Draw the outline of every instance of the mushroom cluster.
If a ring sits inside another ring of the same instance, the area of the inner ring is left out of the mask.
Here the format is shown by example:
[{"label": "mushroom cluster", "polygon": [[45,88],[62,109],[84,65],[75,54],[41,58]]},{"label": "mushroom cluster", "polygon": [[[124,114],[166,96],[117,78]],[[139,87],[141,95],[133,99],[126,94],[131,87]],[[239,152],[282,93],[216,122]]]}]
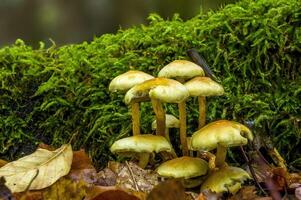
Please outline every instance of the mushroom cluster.
[{"label": "mushroom cluster", "polygon": [[[159,166],[156,171],[161,177],[170,178],[182,178],[184,187],[189,188],[201,185],[201,190],[207,190],[218,193],[225,192],[234,193],[239,190],[243,181],[250,178],[249,174],[241,168],[228,166],[226,161],[227,148],[237,146],[246,145],[249,141],[253,140],[252,132],[245,126],[237,122],[226,120],[220,120],[212,122],[206,125],[206,97],[211,96],[219,96],[224,94],[224,90],[222,86],[210,78],[205,76],[205,73],[201,66],[189,61],[183,60],[175,60],[162,68],[157,78],[143,72],[137,71],[129,71],[113,79],[109,86],[109,91],[126,91],[124,100],[126,104],[131,106],[132,112],[132,122],[133,136],[132,136],[115,141],[110,150],[114,153],[137,158],[139,167],[145,168],[149,162],[150,157],[155,153],[161,153],[163,156],[167,151],[172,155]],[[152,128],[157,134],[140,134],[140,125],[139,102],[150,100],[156,120],[152,124]],[[186,129],[187,125],[186,107],[185,102],[189,96],[198,98],[199,105],[198,130],[191,134],[191,137],[187,137]],[[174,152],[169,133],[169,128],[179,128],[182,153],[179,158]],[[177,103],[179,112],[179,120],[174,116],[165,113],[163,103]],[[199,152],[198,157],[189,156],[187,151],[195,151]]]}]

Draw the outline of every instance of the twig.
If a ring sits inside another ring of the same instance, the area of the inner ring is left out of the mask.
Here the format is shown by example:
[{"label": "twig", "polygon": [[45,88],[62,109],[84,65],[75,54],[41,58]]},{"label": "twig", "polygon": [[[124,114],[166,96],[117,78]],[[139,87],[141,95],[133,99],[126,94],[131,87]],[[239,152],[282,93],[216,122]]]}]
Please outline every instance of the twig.
[{"label": "twig", "polygon": [[246,154],[242,146],[243,145],[240,145],[240,149],[242,152],[244,158],[247,164],[248,165],[252,176],[255,181],[255,182],[258,187],[263,193],[264,194],[267,196],[267,194],[261,186],[258,181],[254,170],[247,155]]},{"label": "twig", "polygon": [[128,162],[126,160],[125,162],[127,167],[130,173],[130,174],[135,186],[135,188],[137,191],[141,191],[136,181],[132,170],[131,167],[130,167]]},{"label": "twig", "polygon": [[76,132],[72,134],[71,138],[69,139],[68,144],[72,144],[70,143],[73,142],[73,141],[76,135],[77,136],[78,135],[78,131],[76,131]]}]

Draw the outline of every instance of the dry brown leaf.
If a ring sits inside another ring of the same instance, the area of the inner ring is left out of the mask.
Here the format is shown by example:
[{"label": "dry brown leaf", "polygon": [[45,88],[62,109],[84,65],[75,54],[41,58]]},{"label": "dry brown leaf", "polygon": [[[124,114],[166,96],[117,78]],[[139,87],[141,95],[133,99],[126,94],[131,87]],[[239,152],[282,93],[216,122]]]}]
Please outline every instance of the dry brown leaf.
[{"label": "dry brown leaf", "polygon": [[4,176],[6,180],[6,184],[12,192],[24,192],[30,184],[29,190],[36,189],[34,190],[45,188],[51,185],[55,182],[61,177],[69,173],[72,161],[73,152],[70,144],[65,144],[58,149],[54,151],[50,151],[45,149],[38,148],[35,152],[27,156],[23,157],[16,161],[8,163],[0,169],[0,176]]},{"label": "dry brown leaf", "polygon": [[38,146],[38,148],[40,148],[45,149],[51,151],[55,151],[53,150],[57,149],[52,146],[48,145],[44,143],[40,143]]},{"label": "dry brown leaf", "polygon": [[275,181],[276,186],[278,189],[279,190],[283,190],[286,186],[286,177],[287,173],[286,169],[278,167],[277,168],[273,168],[272,173],[273,171],[273,178],[272,176],[274,183]]},{"label": "dry brown leaf", "polygon": [[106,168],[101,171],[97,173],[97,181],[93,184],[97,185],[104,186],[112,186],[116,185],[117,174],[112,171],[111,169],[107,168]]},{"label": "dry brown leaf", "polygon": [[50,187],[46,189],[43,193],[43,199],[56,200],[82,200],[86,195],[87,188],[86,184],[82,181],[73,181],[69,179],[63,177]]},{"label": "dry brown leaf", "polygon": [[186,200],[207,200],[205,199],[198,198],[200,197],[200,194],[193,192],[185,192],[185,196],[186,194],[185,199]]},{"label": "dry brown leaf", "polygon": [[137,192],[128,190],[124,190],[120,188],[113,186],[95,186],[90,190],[89,191],[88,196],[84,199],[87,200],[118,200],[145,200],[146,194],[145,194],[141,192]]},{"label": "dry brown leaf", "polygon": [[255,186],[243,186],[237,193],[229,198],[229,200],[250,200],[258,198],[259,197],[258,195],[257,197],[256,190]]},{"label": "dry brown leaf", "polygon": [[153,188],[155,186],[158,184],[158,175],[151,170],[146,170],[141,168],[137,165],[131,162],[127,162],[124,164],[120,164],[118,165],[118,169],[116,173],[117,175],[116,182],[116,186],[117,186],[126,190],[141,191],[147,193],[149,193]]},{"label": "dry brown leaf", "polygon": [[91,160],[85,152],[84,150],[80,150],[78,151],[74,151],[73,154],[73,158],[70,172],[69,173],[67,176],[71,179],[75,181],[77,181],[81,180],[87,183],[92,184],[96,182],[97,182],[97,174],[96,169],[95,169]]},{"label": "dry brown leaf", "polygon": [[43,200],[43,196],[42,191],[29,191],[25,192],[19,193],[14,193],[14,197],[18,200]]},{"label": "dry brown leaf", "polygon": [[301,173],[290,173],[288,176],[287,181],[286,179],[288,186],[289,184],[289,188],[294,188],[290,186],[294,186],[299,187],[301,186]]},{"label": "dry brown leaf", "polygon": [[295,189],[295,197],[299,200],[301,200],[301,187],[299,187]]},{"label": "dry brown leaf", "polygon": [[88,169],[95,169],[91,160],[87,154],[86,153],[84,149],[81,149],[81,150],[73,152],[73,158],[71,170],[75,170]]},{"label": "dry brown leaf", "polygon": [[194,199],[197,200],[207,200],[206,196],[202,193],[201,193]]},{"label": "dry brown leaf", "polygon": [[0,159],[0,167],[2,167],[8,163],[8,161]]},{"label": "dry brown leaf", "polygon": [[147,197],[147,200],[185,200],[186,197],[185,190],[182,183],[180,179],[171,179],[173,180],[169,180],[162,182],[155,187],[154,188],[149,194]]}]

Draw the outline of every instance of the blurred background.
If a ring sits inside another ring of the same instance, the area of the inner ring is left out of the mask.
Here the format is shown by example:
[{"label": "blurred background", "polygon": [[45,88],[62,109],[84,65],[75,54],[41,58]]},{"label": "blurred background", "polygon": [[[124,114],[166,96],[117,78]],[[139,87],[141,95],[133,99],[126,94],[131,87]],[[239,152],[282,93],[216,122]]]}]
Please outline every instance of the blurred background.
[{"label": "blurred background", "polygon": [[175,13],[179,13],[182,19],[188,19],[196,15],[201,11],[206,12],[209,10],[215,10],[229,3],[232,3],[238,0],[0,0],[0,47],[14,43],[16,39],[20,38],[28,44],[37,47],[40,41],[50,44],[49,38],[55,41],[57,45],[61,45],[71,43],[80,43],[83,41],[91,41],[94,37],[106,33],[114,33],[120,28],[124,29],[133,26],[147,23],[146,18],[151,13],[157,13],[165,19],[171,18]]}]

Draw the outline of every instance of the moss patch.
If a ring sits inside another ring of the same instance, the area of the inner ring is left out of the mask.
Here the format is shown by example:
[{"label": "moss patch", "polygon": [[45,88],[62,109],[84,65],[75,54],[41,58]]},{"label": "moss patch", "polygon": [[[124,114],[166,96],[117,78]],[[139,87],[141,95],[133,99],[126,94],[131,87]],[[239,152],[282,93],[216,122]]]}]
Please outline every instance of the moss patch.
[{"label": "moss patch", "polygon": [[[129,110],[123,102],[123,94],[108,94],[108,85],[112,78],[130,69],[136,69],[156,75],[163,66],[175,59],[186,59],[186,49],[195,48],[204,56],[225,88],[226,96],[208,98],[207,122],[219,119],[232,119],[243,123],[247,121],[254,122],[255,134],[265,134],[270,136],[274,144],[291,164],[297,167],[301,167],[300,151],[301,115],[301,2],[297,0],[245,0],[239,3],[227,6],[222,10],[199,15],[187,21],[183,21],[177,16],[167,21],[154,14],[149,17],[149,25],[122,30],[115,34],[107,34],[95,39],[90,43],[85,42],[81,44],[58,47],[44,48],[42,43],[40,49],[34,50],[19,39],[14,45],[0,49],[0,109],[0,151],[2,157],[11,159],[19,156],[28,151],[41,141],[55,145],[66,143],[73,133],[78,133],[74,144],[75,148],[85,147],[99,166],[104,165],[112,156],[109,152],[109,147],[115,139],[131,134],[131,119]],[[189,134],[195,131],[197,126],[197,105],[195,99],[190,99],[188,111]],[[149,133],[152,119],[150,104],[144,103],[142,107],[142,132]],[[165,107],[168,113],[177,114],[176,106],[169,105]]]}]

